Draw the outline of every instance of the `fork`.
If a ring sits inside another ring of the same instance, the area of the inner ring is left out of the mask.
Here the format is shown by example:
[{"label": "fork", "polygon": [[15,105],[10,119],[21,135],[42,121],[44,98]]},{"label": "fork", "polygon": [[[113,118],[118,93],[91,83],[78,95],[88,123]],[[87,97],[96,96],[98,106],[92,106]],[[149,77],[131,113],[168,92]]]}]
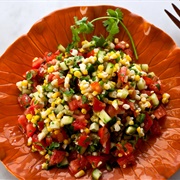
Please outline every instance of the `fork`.
[{"label": "fork", "polygon": [[[180,30],[180,20],[179,20],[167,10],[166,9],[164,10],[169,17],[176,25]],[[180,18],[180,10],[177,6],[172,3],[172,6],[175,11],[178,15]]]}]

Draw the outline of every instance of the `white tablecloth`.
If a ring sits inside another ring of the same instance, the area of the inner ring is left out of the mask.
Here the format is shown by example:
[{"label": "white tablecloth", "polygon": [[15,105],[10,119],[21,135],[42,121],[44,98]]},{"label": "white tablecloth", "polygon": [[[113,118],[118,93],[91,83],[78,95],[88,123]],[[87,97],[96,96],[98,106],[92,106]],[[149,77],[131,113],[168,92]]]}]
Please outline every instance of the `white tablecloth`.
[{"label": "white tablecloth", "polygon": [[[163,9],[167,9],[175,14],[171,5],[171,3],[176,4],[180,9],[180,1],[178,0],[173,1],[167,0],[150,0],[152,1],[144,0],[123,0],[125,1],[119,0],[74,0],[55,0],[57,1],[51,0],[47,1],[43,0],[28,0],[30,1],[24,0],[0,0],[0,57],[8,47],[11,44],[20,36],[26,33],[34,23],[51,12],[58,9],[70,6],[95,5],[104,5],[108,4],[126,8],[132,12],[141,16],[148,21],[161,29],[167,33],[175,41],[178,46],[180,46],[180,31],[172,22],[165,13]],[[11,175],[4,167],[0,162],[0,180],[15,180],[16,178]],[[180,179],[180,171],[170,178],[172,180]]]}]

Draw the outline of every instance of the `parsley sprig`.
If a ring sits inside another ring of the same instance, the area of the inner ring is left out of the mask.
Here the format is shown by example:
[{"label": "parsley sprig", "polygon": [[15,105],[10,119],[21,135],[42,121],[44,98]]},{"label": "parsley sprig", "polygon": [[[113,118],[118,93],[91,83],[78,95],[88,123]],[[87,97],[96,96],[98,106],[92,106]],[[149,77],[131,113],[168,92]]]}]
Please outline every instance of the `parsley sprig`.
[{"label": "parsley sprig", "polygon": [[121,10],[119,9],[114,10],[110,9],[108,9],[107,12],[107,16],[104,16],[96,18],[90,21],[89,22],[87,17],[83,17],[82,19],[78,20],[78,18],[74,16],[75,24],[71,26],[72,36],[72,42],[69,46],[69,48],[78,47],[78,43],[79,43],[81,39],[81,34],[85,40],[86,38],[86,34],[88,34],[92,33],[94,29],[94,25],[93,24],[94,22],[99,20],[103,20],[103,26],[107,29],[105,30],[109,33],[107,37],[105,38],[101,36],[100,37],[96,36],[93,37],[93,39],[97,41],[99,43],[105,42],[112,41],[115,35],[119,33],[119,25],[121,25],[124,29],[128,36],[131,42],[134,53],[136,59],[138,59],[138,57],[134,42],[132,37],[129,31],[123,22],[123,14]]}]

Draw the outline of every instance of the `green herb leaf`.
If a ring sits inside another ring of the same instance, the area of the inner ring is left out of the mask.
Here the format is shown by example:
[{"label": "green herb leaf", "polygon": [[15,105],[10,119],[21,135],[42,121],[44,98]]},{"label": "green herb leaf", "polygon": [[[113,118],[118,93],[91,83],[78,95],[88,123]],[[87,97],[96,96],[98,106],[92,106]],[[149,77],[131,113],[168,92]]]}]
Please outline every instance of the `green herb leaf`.
[{"label": "green herb leaf", "polygon": [[33,75],[31,71],[30,71],[26,74],[26,78],[28,81],[32,79]]},{"label": "green herb leaf", "polygon": [[88,100],[86,96],[84,94],[82,97],[82,103],[84,104],[88,102]]},{"label": "green herb leaf", "polygon": [[60,147],[60,144],[57,142],[52,142],[48,148],[50,150],[56,149]]}]

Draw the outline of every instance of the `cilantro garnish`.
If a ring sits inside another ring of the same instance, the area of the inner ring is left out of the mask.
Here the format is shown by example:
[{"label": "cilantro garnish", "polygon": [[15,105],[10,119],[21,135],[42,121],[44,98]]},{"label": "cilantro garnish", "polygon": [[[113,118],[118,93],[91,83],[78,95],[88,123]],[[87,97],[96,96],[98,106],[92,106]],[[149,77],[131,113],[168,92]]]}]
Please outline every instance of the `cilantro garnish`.
[{"label": "cilantro garnish", "polygon": [[68,45],[68,48],[78,47],[78,43],[79,43],[81,39],[80,35],[82,35],[86,40],[85,35],[93,32],[94,28],[93,22],[100,20],[104,20],[103,22],[103,26],[105,27],[107,32],[109,33],[107,37],[105,39],[103,36],[97,37],[99,36],[93,36],[93,40],[95,40],[96,44],[97,45],[102,46],[106,44],[106,42],[111,41],[112,41],[115,35],[119,33],[119,25],[121,25],[123,27],[127,34],[131,42],[134,53],[136,59],[138,59],[138,57],[134,42],[132,37],[126,26],[124,25],[123,20],[123,14],[121,10],[119,9],[114,10],[110,9],[108,9],[107,12],[107,16],[104,16],[96,18],[90,21],[89,22],[87,17],[84,17],[81,19],[79,21],[77,17],[74,17],[75,23],[76,24],[71,26],[72,34],[72,43]]}]

